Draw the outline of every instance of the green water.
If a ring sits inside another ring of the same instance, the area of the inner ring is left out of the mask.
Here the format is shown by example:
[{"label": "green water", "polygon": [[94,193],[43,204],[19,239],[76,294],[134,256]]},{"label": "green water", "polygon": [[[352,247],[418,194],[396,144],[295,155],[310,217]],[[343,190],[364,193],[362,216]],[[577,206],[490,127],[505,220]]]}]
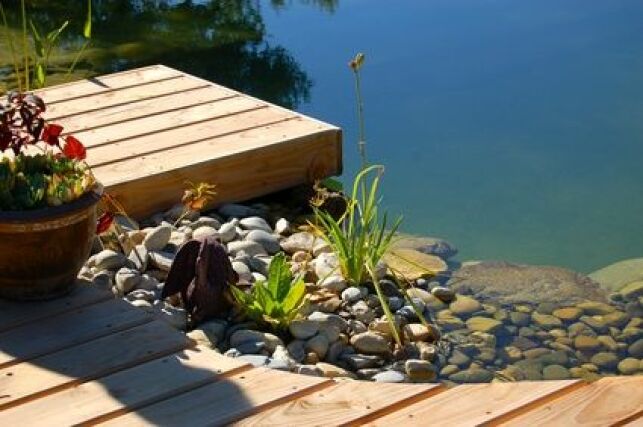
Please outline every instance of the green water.
[{"label": "green water", "polygon": [[[95,1],[94,42],[77,75],[93,75],[156,63],[163,63],[301,111],[345,128],[345,181],[350,179],[358,164],[352,76],[345,63],[359,50],[368,54],[363,76],[369,158],[388,166],[384,182],[384,205],[392,212],[404,213],[404,231],[447,238],[460,248],[461,259],[499,259],[566,266],[587,272],[621,259],[643,256],[643,4],[640,0],[547,0],[543,1],[471,0],[224,1]],[[84,12],[80,1],[33,1],[34,20],[47,28],[70,17],[72,26],[63,43],[66,50],[77,47]],[[15,6],[9,5],[9,18],[16,18]],[[6,49],[1,58],[8,65]]]}]

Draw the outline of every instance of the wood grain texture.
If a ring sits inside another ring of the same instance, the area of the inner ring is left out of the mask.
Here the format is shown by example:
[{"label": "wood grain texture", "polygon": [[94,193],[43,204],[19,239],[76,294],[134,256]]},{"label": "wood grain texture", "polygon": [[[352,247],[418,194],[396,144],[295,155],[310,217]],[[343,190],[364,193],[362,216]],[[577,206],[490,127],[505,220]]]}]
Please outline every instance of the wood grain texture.
[{"label": "wood grain texture", "polygon": [[241,426],[272,426],[295,425],[299,427],[308,426],[337,426],[352,423],[360,423],[360,419],[380,412],[391,407],[398,408],[406,402],[411,402],[438,391],[439,385],[389,384],[375,384],[370,382],[353,381],[342,382],[308,395],[292,400],[239,421],[234,425]]},{"label": "wood grain texture", "polygon": [[185,336],[162,321],[154,321],[124,331],[23,363],[0,370],[0,410],[66,387],[71,386],[109,374],[186,348],[189,343]]},{"label": "wood grain texture", "polygon": [[70,294],[64,297],[48,301],[30,302],[19,302],[4,300],[0,300],[0,332],[9,330],[31,322],[41,321],[46,318],[70,311],[99,302],[114,299],[112,292],[101,290],[92,286],[81,284],[74,289]]},{"label": "wood grain texture", "polygon": [[573,381],[550,381],[482,384],[459,386],[416,403],[377,419],[368,424],[374,426],[425,426],[429,423],[437,423],[441,426],[475,426],[488,423],[501,416],[516,410],[524,406],[577,386],[581,382]]},{"label": "wood grain texture", "polygon": [[293,399],[305,394],[333,384],[331,380],[315,377],[285,373],[264,368],[257,368],[225,378],[219,381],[111,420],[104,424],[111,426],[138,426],[149,425],[182,426],[187,425],[191,427],[204,426],[218,426],[227,425],[243,417],[260,410],[267,405],[280,403],[284,399]]},{"label": "wood grain texture", "polygon": [[23,427],[32,426],[52,426],[75,425],[112,417],[196,388],[215,381],[225,375],[249,368],[247,364],[218,354],[212,349],[197,348],[154,360],[126,370],[52,394],[25,404],[0,412],[0,425],[6,426],[19,425]]},{"label": "wood grain texture", "polygon": [[553,425],[576,426],[601,426],[614,425],[627,422],[633,422],[643,416],[643,376],[631,376],[629,377],[615,377],[605,378],[563,396],[537,408],[532,409],[502,424],[508,426],[546,426]]},{"label": "wood grain texture", "polygon": [[0,369],[8,365],[31,359],[119,331],[151,321],[153,317],[142,310],[133,310],[129,304],[121,300],[110,300],[87,306],[49,318],[45,321],[32,323],[0,334]]},{"label": "wood grain texture", "polygon": [[169,68],[155,65],[138,69],[125,71],[107,75],[50,87],[36,92],[36,94],[42,97],[49,106],[59,102],[95,94],[117,90],[129,87],[143,85],[162,80],[170,81],[175,78],[182,76],[182,73]]}]

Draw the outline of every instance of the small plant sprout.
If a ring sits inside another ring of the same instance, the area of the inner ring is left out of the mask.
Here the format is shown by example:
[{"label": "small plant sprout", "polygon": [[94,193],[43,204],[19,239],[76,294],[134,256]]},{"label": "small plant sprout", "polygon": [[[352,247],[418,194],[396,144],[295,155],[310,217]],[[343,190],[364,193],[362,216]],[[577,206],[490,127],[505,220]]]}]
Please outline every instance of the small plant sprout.
[{"label": "small plant sprout", "polygon": [[275,256],[270,264],[267,281],[257,281],[249,294],[234,286],[231,286],[233,296],[248,317],[262,324],[267,325],[276,330],[284,331],[297,315],[303,303],[306,290],[302,276],[293,277],[284,254],[280,253]]},{"label": "small plant sprout", "polygon": [[184,207],[184,211],[177,219],[174,224],[176,227],[190,212],[197,211],[201,211],[213,200],[217,193],[214,191],[216,185],[203,182],[195,184],[190,181],[186,181],[185,183],[188,187],[184,192],[181,201]]}]

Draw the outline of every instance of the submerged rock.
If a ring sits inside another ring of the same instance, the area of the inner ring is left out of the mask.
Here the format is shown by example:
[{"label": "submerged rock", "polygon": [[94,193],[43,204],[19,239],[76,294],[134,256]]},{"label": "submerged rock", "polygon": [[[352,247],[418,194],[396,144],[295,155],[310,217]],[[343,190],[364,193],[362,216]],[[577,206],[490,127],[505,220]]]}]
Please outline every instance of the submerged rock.
[{"label": "submerged rock", "polygon": [[516,304],[523,303],[538,304],[542,302],[553,303],[559,305],[569,305],[586,300],[606,302],[606,292],[599,287],[595,282],[586,276],[560,267],[519,265],[503,262],[483,262],[475,265],[467,265],[456,271],[447,285],[456,292],[463,293],[475,294],[478,299],[485,301],[493,301],[503,304]]},{"label": "submerged rock", "polygon": [[634,258],[617,262],[608,266],[593,272],[589,276],[591,279],[600,284],[601,288],[613,292],[617,291],[630,283],[643,280],[643,258]]}]

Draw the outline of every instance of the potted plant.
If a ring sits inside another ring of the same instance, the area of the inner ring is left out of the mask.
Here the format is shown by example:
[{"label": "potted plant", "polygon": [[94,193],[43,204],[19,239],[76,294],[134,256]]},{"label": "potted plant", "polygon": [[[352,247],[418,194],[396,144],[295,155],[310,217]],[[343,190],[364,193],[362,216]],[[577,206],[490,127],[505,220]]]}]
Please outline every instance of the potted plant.
[{"label": "potted plant", "polygon": [[77,274],[89,255],[96,228],[96,205],[102,193],[102,188],[95,180],[89,167],[84,161],[86,154],[84,145],[71,135],[62,136],[62,126],[47,122],[42,115],[46,109],[45,103],[37,95],[9,92],[5,102],[0,102],[0,298],[27,300],[53,298],[69,292],[73,287]]}]

